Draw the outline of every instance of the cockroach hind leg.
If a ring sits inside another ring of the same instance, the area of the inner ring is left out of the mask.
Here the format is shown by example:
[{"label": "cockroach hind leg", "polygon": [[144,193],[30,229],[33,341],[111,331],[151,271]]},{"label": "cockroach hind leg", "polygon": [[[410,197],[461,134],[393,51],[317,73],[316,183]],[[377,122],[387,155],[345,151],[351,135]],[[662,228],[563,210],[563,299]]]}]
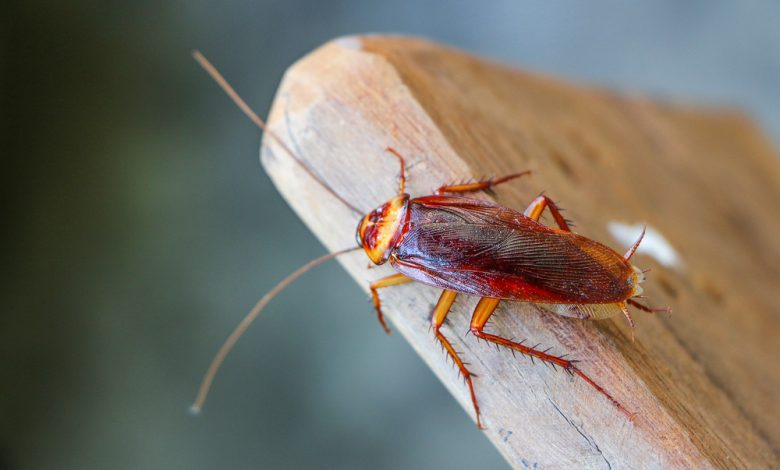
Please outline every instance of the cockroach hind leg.
[{"label": "cockroach hind leg", "polygon": [[559,367],[571,375],[577,375],[595,389],[623,414],[633,421],[635,414],[626,409],[622,404],[613,397],[601,386],[576,366],[580,361],[573,359],[565,359],[566,355],[558,356],[551,355],[539,350],[525,346],[520,343],[510,341],[505,338],[481,332],[476,324],[472,331],[475,336],[488,341],[511,349],[529,357],[533,363],[535,358]]},{"label": "cockroach hind leg", "polygon": [[602,387],[577,367],[575,360],[571,360],[549,354],[537,349],[538,345],[531,347],[526,346],[521,343],[515,342],[499,336],[484,332],[484,327],[488,320],[493,314],[499,303],[499,299],[487,298],[481,298],[473,313],[470,325],[474,336],[495,344],[517,351],[533,360],[534,358],[557,365],[569,373],[578,375],[610,401],[620,411],[630,417],[631,413],[619,402],[615,399]]}]

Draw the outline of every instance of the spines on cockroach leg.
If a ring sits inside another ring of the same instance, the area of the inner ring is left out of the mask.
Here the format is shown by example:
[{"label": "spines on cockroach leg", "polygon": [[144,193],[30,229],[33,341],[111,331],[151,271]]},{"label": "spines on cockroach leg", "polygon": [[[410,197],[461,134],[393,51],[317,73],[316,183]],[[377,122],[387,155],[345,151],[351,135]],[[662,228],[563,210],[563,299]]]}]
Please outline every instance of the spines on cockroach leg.
[{"label": "spines on cockroach leg", "polygon": [[635,324],[631,315],[625,302],[621,302],[619,305],[630,327],[631,335],[632,342],[635,342]]},{"label": "spines on cockroach leg", "polygon": [[275,133],[269,129],[267,125],[251,108],[240,96],[219,72],[198,50],[192,51],[192,56],[232,100],[256,126],[268,135],[282,147],[286,153],[290,155],[310,176],[347,207],[359,215],[363,215],[365,211],[361,211],[340,195],[327,184],[305,163],[303,159],[299,156]]},{"label": "spines on cockroach leg", "polygon": [[[635,420],[637,414],[630,411],[614,398],[602,387],[595,382],[590,377],[575,366],[572,366],[567,372],[576,374],[592,386],[603,395],[622,413],[632,422]],[[569,362],[575,362],[573,359]]]},{"label": "spines on cockroach leg", "polygon": [[238,340],[262,311],[268,303],[299,277],[318,265],[342,255],[362,249],[359,246],[324,255],[309,262],[295,271],[279,282],[276,286],[263,296],[244,318],[226,340],[217,352],[201,382],[195,402],[191,406],[189,411],[193,414],[199,414],[206,399],[214,378],[225,358]]},{"label": "spines on cockroach leg", "polygon": [[497,346],[502,346],[516,351],[527,356],[534,363],[534,357],[544,362],[555,363],[569,373],[578,375],[604,396],[620,411],[633,420],[634,414],[630,412],[604,389],[576,366],[578,361],[554,356],[544,351],[538,350],[539,344],[529,347],[503,337],[484,332],[485,325],[495,310],[498,304],[498,299],[482,298],[478,303],[473,313],[470,328],[475,337],[484,339]]}]

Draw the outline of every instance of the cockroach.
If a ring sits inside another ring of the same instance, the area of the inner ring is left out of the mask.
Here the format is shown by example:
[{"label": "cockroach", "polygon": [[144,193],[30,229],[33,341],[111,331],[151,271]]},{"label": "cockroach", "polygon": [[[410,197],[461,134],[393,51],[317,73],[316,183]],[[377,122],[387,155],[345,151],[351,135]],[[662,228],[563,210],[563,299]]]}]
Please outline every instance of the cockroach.
[{"label": "cockroach", "polygon": [[[451,357],[467,384],[479,429],[484,429],[471,373],[441,329],[458,293],[481,297],[471,317],[469,332],[476,337],[553,365],[582,378],[620,411],[631,418],[633,414],[577,366],[577,362],[485,331],[485,326],[501,301],[529,302],[563,316],[584,319],[603,319],[618,314],[624,315],[633,331],[634,325],[628,306],[647,312],[670,312],[670,308],[651,308],[634,299],[642,297],[645,272],[629,262],[644,237],[644,230],[630,249],[623,255],[600,243],[573,232],[555,202],[545,195],[539,195],[522,213],[484,200],[465,197],[461,194],[490,190],[496,186],[527,175],[529,171],[469,183],[441,186],[431,195],[412,198],[405,190],[405,158],[390,146],[387,151],[398,160],[400,167],[398,194],[360,219],[356,229],[357,246],[317,258],[290,274],[260,300],[228,338],[216,355],[204,377],[192,410],[196,412],[201,409],[216,372],[235,342],[271,300],[292,282],[310,269],[340,255],[362,249],[374,265],[389,263],[397,272],[370,284],[371,298],[381,326],[391,333],[382,313],[379,290],[414,281],[443,289],[431,316],[431,325],[435,338]],[[327,185],[255,114],[204,56],[196,51],[193,56],[250,119],[332,195],[358,214],[364,214]],[[539,220],[545,209],[549,210],[558,228],[544,225]]]}]

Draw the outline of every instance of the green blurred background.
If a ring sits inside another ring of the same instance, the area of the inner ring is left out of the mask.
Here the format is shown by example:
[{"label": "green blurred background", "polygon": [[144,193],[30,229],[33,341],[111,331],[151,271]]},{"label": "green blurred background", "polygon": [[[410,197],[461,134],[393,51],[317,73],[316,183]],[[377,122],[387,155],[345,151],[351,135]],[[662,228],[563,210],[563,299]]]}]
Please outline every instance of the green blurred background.
[{"label": "green blurred background", "polygon": [[201,48],[261,114],[267,110],[284,69],[302,55],[334,36],[364,32],[400,32],[425,36],[522,67],[620,89],[695,102],[742,106],[779,142],[780,133],[780,2],[602,2],[440,1],[280,0],[255,2],[20,2],[4,6],[2,75],[4,246],[2,287],[5,306],[0,322],[0,468],[505,468],[500,456],[400,337],[387,338],[377,324],[363,293],[336,264],[318,269],[277,299],[239,344],[221,372],[204,415],[194,418],[186,413],[200,378],[217,347],[256,299],[284,275],[324,250],[284,203],[257,162],[259,134],[190,59],[190,49]]}]

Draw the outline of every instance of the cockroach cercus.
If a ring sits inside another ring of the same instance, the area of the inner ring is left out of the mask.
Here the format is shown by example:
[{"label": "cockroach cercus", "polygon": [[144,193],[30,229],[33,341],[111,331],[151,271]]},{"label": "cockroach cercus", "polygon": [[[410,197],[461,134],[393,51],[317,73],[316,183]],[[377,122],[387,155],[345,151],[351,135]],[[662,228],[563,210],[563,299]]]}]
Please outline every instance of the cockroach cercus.
[{"label": "cockroach cercus", "polygon": [[[391,147],[386,149],[400,162],[399,193],[360,219],[356,228],[357,247],[326,255],[310,262],[284,279],[258,302],[221,347],[204,377],[192,410],[196,412],[201,409],[215,374],[232,346],[272,298],[309,269],[342,254],[362,249],[374,265],[391,264],[396,273],[372,283],[369,288],[381,326],[389,333],[380,305],[379,289],[415,281],[443,289],[431,317],[432,330],[463,376],[468,387],[479,427],[483,428],[471,373],[441,329],[457,295],[463,294],[481,297],[470,321],[470,331],[475,337],[549,363],[583,379],[628,417],[633,416],[625,407],[579,368],[575,361],[484,331],[485,326],[501,301],[531,302],[560,315],[584,319],[601,319],[622,313],[633,328],[629,305],[647,312],[670,312],[668,308],[651,308],[634,299],[641,296],[644,272],[629,262],[641,242],[644,232],[624,256],[589,238],[574,233],[554,202],[545,195],[538,196],[522,213],[487,201],[456,195],[485,190],[528,174],[523,172],[472,183],[442,186],[432,195],[413,198],[405,192],[405,159]],[[284,149],[298,164],[331,194],[357,213],[363,214],[324,182],[253,112],[209,62],[197,50],[193,56],[253,122]],[[538,222],[545,208],[549,210],[558,228],[549,227]]]}]

